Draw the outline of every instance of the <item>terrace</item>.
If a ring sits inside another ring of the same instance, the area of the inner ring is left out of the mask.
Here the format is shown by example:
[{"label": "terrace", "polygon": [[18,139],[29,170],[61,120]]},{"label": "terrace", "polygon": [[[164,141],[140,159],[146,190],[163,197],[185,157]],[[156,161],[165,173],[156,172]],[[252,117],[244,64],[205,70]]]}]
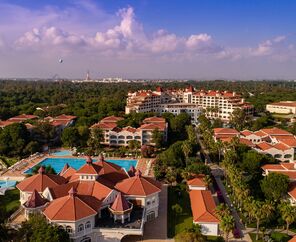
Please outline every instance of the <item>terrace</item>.
[{"label": "terrace", "polygon": [[125,220],[124,224],[119,221],[114,221],[113,217],[110,216],[110,212],[107,207],[101,211],[101,217],[97,222],[96,226],[100,228],[112,229],[116,228],[125,229],[130,229],[139,230],[143,231],[144,215],[144,210],[143,208],[134,206],[130,216],[130,221],[126,220]]}]

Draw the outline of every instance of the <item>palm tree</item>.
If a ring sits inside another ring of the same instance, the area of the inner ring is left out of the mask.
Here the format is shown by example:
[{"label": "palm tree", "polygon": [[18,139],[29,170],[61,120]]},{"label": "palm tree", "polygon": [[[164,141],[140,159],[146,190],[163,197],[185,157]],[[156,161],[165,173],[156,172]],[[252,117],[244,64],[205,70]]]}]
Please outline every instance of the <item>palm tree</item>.
[{"label": "palm tree", "polygon": [[296,219],[296,208],[289,203],[288,202],[284,202],[279,205],[279,208],[282,218],[286,223],[286,229],[288,235],[289,229],[289,225],[293,223]]},{"label": "palm tree", "polygon": [[231,231],[235,228],[235,221],[232,215],[227,215],[223,217],[222,218],[222,219],[220,223],[221,230],[222,230],[225,235],[225,238],[227,242],[229,241],[229,235]]},{"label": "palm tree", "polygon": [[206,175],[203,180],[207,187],[209,187],[212,183],[212,179],[210,175]]},{"label": "palm tree", "polygon": [[182,150],[186,158],[186,160],[187,160],[189,156],[192,152],[192,145],[189,140],[185,140],[184,142],[183,140],[182,146]]},{"label": "palm tree", "polygon": [[251,211],[252,217],[254,217],[256,220],[256,240],[258,240],[259,230],[259,228],[261,220],[269,217],[274,209],[274,205],[269,202],[262,202],[257,200],[253,200],[252,203],[252,207]]}]

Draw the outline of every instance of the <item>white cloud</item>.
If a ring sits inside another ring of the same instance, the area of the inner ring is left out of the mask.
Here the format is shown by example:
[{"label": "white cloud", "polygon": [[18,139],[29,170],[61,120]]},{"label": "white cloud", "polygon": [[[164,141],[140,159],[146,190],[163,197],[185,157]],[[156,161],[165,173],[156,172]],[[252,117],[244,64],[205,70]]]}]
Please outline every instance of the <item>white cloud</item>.
[{"label": "white cloud", "polygon": [[286,36],[285,36],[281,35],[283,36],[278,36],[273,39],[273,40],[275,43],[279,43],[285,40],[286,38]]}]

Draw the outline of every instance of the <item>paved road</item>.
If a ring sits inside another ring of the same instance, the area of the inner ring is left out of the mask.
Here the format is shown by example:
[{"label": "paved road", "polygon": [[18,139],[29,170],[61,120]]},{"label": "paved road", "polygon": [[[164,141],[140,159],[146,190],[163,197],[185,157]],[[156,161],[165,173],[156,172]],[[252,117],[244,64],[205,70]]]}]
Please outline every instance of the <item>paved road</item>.
[{"label": "paved road", "polygon": [[230,238],[230,241],[241,241],[252,242],[252,241],[247,231],[242,223],[241,224],[240,218],[236,210],[232,205],[231,200],[230,200],[223,183],[220,177],[223,173],[223,171],[218,165],[214,165],[212,162],[207,149],[205,148],[204,144],[200,141],[200,136],[197,131],[197,139],[201,147],[201,152],[204,154],[206,163],[207,164],[211,167],[212,175],[213,175],[225,201],[231,210],[233,217],[234,217],[236,226],[240,231],[242,237],[243,238],[239,239]]}]

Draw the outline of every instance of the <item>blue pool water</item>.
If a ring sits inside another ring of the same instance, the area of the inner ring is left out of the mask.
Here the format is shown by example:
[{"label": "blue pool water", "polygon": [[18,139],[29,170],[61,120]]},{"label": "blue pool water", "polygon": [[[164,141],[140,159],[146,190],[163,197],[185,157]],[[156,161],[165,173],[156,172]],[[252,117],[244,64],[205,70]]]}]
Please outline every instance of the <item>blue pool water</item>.
[{"label": "blue pool water", "polygon": [[[46,166],[47,165],[51,165],[58,174],[63,168],[66,163],[70,164],[68,165],[70,166],[77,170],[78,169],[87,162],[86,161],[84,158],[45,158],[45,159],[41,161],[38,165],[42,165]],[[124,168],[127,172],[131,166],[134,166],[135,167],[137,163],[137,160],[107,160],[105,161],[111,162]],[[32,167],[24,172],[26,174],[31,174],[32,172]]]},{"label": "blue pool water", "polygon": [[73,153],[69,150],[62,150],[60,151],[56,151],[52,153],[51,154],[55,156],[71,156],[72,154]]},{"label": "blue pool water", "polygon": [[9,187],[15,187],[16,183],[16,181],[10,180],[6,181],[0,180],[0,188],[2,188],[6,187],[4,188]]}]

